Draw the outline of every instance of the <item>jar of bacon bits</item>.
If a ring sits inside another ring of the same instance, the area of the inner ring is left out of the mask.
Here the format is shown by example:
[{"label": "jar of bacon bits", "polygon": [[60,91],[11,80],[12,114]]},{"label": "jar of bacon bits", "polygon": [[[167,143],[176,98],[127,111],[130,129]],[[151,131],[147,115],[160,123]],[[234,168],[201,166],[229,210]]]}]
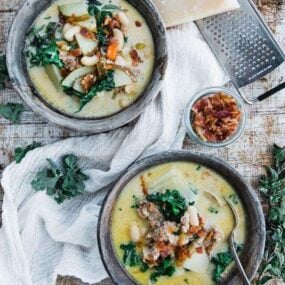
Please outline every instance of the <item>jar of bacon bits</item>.
[{"label": "jar of bacon bits", "polygon": [[188,134],[192,140],[202,145],[212,147],[223,147],[231,144],[237,140],[242,134],[244,130],[246,121],[246,116],[245,107],[241,98],[233,91],[226,88],[219,87],[217,88],[212,88],[206,89],[198,93],[191,99],[186,108],[184,114],[184,122]]}]

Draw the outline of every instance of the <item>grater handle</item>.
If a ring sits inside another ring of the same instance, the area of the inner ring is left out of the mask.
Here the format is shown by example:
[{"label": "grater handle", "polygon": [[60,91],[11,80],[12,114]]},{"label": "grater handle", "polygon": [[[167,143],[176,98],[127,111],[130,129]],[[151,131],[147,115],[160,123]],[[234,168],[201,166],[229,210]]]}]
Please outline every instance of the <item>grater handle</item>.
[{"label": "grater handle", "polygon": [[257,97],[258,102],[259,101],[262,101],[267,98],[280,91],[285,88],[285,82],[282,83],[274,88]]}]

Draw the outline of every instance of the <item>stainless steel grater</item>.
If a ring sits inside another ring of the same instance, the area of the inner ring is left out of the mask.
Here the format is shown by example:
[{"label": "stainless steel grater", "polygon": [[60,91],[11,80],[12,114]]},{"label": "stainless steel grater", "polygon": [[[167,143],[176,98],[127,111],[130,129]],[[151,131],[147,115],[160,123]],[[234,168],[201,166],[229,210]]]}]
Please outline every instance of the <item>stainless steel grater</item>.
[{"label": "stainless steel grater", "polygon": [[[237,90],[261,78],[279,66],[285,59],[284,53],[274,38],[274,37],[255,5],[251,0],[239,0],[240,5],[240,9],[196,21],[198,27],[215,54],[221,64],[228,73],[234,86]],[[285,87],[285,82],[256,98],[254,101],[249,100],[240,92],[239,92],[247,103],[252,104],[257,101],[260,101],[270,96]]]}]

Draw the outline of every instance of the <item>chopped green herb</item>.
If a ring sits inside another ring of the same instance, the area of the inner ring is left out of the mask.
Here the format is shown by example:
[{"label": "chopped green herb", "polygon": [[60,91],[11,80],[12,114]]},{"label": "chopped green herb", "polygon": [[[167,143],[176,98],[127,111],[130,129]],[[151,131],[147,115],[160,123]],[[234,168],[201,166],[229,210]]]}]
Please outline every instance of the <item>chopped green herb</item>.
[{"label": "chopped green herb", "polygon": [[37,173],[35,179],[31,183],[32,187],[37,191],[45,191],[48,195],[53,197],[58,204],[61,204],[63,201],[84,193],[85,187],[84,181],[88,179],[88,176],[84,174],[78,166],[78,158],[72,154],[68,154],[62,158],[62,166],[57,166],[51,159],[47,159],[49,166],[45,168]]},{"label": "chopped green herb", "polygon": [[218,214],[219,210],[218,212],[218,209],[215,208],[211,206],[211,207],[208,208],[208,211],[215,214]]},{"label": "chopped green herb", "polygon": [[153,282],[156,282],[160,276],[167,276],[171,277],[175,272],[175,267],[172,259],[169,255],[169,257],[165,258],[159,265],[154,267],[154,271],[152,272],[150,276],[150,280]]},{"label": "chopped green herb", "polygon": [[8,72],[6,64],[6,58],[5,54],[0,54],[0,90],[2,90],[6,88],[6,84],[9,79]]},{"label": "chopped green herb", "polygon": [[83,107],[93,99],[99,92],[106,91],[111,91],[114,87],[115,89],[114,76],[114,71],[112,70],[108,71],[106,73],[100,81],[93,86],[92,86],[90,91],[83,97],[80,100],[80,107],[78,111],[77,112],[81,111]]},{"label": "chopped green herb", "polygon": [[184,281],[186,284],[190,284],[187,278],[185,278]]},{"label": "chopped green herb", "polygon": [[8,103],[6,104],[0,104],[0,115],[14,123],[19,123],[20,117],[20,116],[24,110],[24,106],[22,104],[18,103]]},{"label": "chopped green herb", "polygon": [[124,36],[124,43],[127,43],[128,41],[128,37],[126,36]]},{"label": "chopped green herb", "polygon": [[[231,263],[233,260],[232,254],[228,251],[224,252],[221,252],[211,259],[211,261],[215,266],[213,273],[212,279],[216,282],[219,282],[222,278],[222,274]],[[242,248],[240,245],[238,245],[236,246],[237,252],[240,252]]]},{"label": "chopped green herb", "polygon": [[161,212],[165,218],[166,220],[175,221],[179,222],[181,218],[184,214],[187,209],[185,198],[180,195],[179,191],[175,190],[171,190],[167,189],[165,193],[156,192],[151,194],[146,197],[148,201],[152,202],[158,206]]},{"label": "chopped green herb", "polygon": [[41,143],[40,143],[33,141],[32,144],[30,144],[23,148],[19,147],[15,149],[15,156],[14,156],[16,163],[20,163],[21,161],[29,151],[30,151],[41,146]]},{"label": "chopped green herb", "polygon": [[285,149],[274,144],[273,151],[274,163],[273,167],[267,167],[267,174],[262,177],[259,182],[259,189],[268,204],[269,207],[266,218],[266,240],[265,251],[261,265],[259,269],[259,276],[256,285],[261,285],[272,279],[278,279],[282,282],[285,282]]},{"label": "chopped green herb", "polygon": [[47,26],[44,25],[39,28],[32,28],[28,35],[29,42],[27,46],[25,51],[27,56],[28,56],[31,67],[36,66],[44,66],[53,64],[61,68],[65,66],[59,56],[59,52],[57,48],[56,42],[56,36],[58,29],[63,29],[58,23],[54,22],[50,22]]},{"label": "chopped green herb", "polygon": [[48,16],[43,18],[46,20],[52,19],[51,18],[51,16]]},{"label": "chopped green herb", "polygon": [[85,96],[86,95],[73,89],[72,87],[62,86],[63,87],[63,91],[64,91],[66,95],[71,96],[73,96],[81,98]]},{"label": "chopped green herb", "polygon": [[229,194],[229,199],[235,204],[237,205],[238,203],[238,199],[236,195],[235,194],[231,194],[230,196]]},{"label": "chopped green herb", "polygon": [[123,259],[124,264],[131,267],[137,266],[141,264],[141,260],[139,256],[136,252],[136,245],[134,242],[130,242],[127,244],[121,244],[120,247],[124,252]]},{"label": "chopped green herb", "polygon": [[203,167],[199,164],[196,168],[197,171],[201,169]]},{"label": "chopped green herb", "polygon": [[122,211],[122,208],[119,208],[119,211]]},{"label": "chopped green herb", "polygon": [[195,203],[195,201],[191,202],[188,203],[189,206],[193,206]]}]

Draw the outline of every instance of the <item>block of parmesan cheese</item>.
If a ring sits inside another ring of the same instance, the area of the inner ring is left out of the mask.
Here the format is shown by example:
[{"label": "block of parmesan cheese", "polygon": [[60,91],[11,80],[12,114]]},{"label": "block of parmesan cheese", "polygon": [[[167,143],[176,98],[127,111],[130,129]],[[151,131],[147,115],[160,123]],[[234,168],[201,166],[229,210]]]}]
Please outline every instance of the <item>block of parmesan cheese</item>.
[{"label": "block of parmesan cheese", "polygon": [[239,8],[238,0],[153,0],[153,2],[157,7],[161,14],[164,20],[167,27],[170,27],[188,22],[193,21],[207,17]]}]

